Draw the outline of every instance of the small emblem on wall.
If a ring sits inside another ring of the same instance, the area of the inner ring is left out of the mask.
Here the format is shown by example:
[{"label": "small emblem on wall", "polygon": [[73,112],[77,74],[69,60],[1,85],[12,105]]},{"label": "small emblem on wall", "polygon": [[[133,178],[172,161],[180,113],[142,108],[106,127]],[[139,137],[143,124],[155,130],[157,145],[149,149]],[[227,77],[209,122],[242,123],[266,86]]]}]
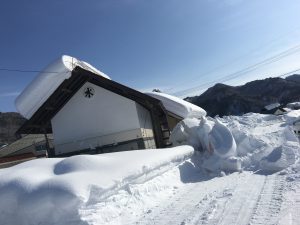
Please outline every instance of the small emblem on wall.
[{"label": "small emblem on wall", "polygon": [[92,98],[94,96],[95,92],[93,88],[91,87],[86,87],[84,90],[84,97],[88,98]]}]

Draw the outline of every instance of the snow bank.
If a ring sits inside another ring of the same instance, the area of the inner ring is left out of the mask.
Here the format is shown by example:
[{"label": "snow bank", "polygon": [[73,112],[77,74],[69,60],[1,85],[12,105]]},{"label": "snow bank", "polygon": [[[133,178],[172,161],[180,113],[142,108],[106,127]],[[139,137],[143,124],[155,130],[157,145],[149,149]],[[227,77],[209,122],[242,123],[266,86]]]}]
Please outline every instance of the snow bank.
[{"label": "snow bank", "polygon": [[51,95],[59,86],[63,81],[70,78],[73,70],[76,66],[79,66],[98,75],[102,76],[108,79],[110,79],[107,75],[100,71],[95,68],[86,62],[82,61],[70,56],[63,55],[63,56],[52,63],[45,68],[26,88],[16,99],[15,104],[17,109],[25,118],[29,119]]},{"label": "snow bank", "polygon": [[288,103],[286,106],[287,108],[295,110],[300,109],[300,102],[294,102],[292,103]]},{"label": "snow bank", "polygon": [[291,125],[296,121],[300,119],[300,110],[293,110],[284,115],[284,118],[289,125]]},{"label": "snow bank", "polygon": [[147,92],[144,94],[146,94],[159,100],[160,100],[166,109],[166,110],[179,116],[183,118],[192,117],[196,118],[200,118],[204,116],[206,116],[206,111],[203,109],[195,105],[177,97],[163,93],[157,92]]},{"label": "snow bank", "polygon": [[173,144],[177,146],[183,144],[188,144],[193,146],[197,151],[201,152],[208,153],[203,161],[203,167],[204,167],[210,170],[218,170],[220,169],[228,171],[235,171],[240,169],[240,161],[235,158],[236,154],[236,145],[235,140],[232,135],[230,131],[221,121],[203,118],[201,120],[194,118],[187,118],[180,122],[172,131],[170,139]]},{"label": "snow bank", "polygon": [[129,184],[142,183],[182,162],[193,154],[193,148],[189,146],[175,147],[177,148],[132,151],[95,155],[83,155],[66,158],[52,159],[40,159],[31,161],[9,168],[0,170],[0,212],[1,224],[21,224],[25,225],[30,224],[73,224],[72,221],[78,221],[79,217],[78,210],[82,205],[100,202],[117,191],[124,188]]},{"label": "snow bank", "polygon": [[171,136],[171,140],[175,145],[188,144],[193,146],[197,150],[204,153],[201,154],[203,158],[203,167],[209,170],[217,170],[234,171],[242,169],[256,171],[258,170],[267,173],[273,173],[284,169],[295,163],[299,157],[300,146],[298,139],[294,134],[292,124],[297,119],[300,114],[300,109],[282,116],[268,115],[264,115],[252,113],[246,114],[242,116],[230,116],[216,119],[208,118],[203,118],[202,120],[194,119],[186,119],[180,122],[173,130]]},{"label": "snow bank", "polygon": [[272,173],[275,172],[282,170],[292,165],[296,162],[296,152],[294,151],[295,147],[299,146],[295,146],[293,142],[287,142],[286,144],[275,148],[271,151],[271,153],[261,159],[260,164],[260,168],[264,171]]}]

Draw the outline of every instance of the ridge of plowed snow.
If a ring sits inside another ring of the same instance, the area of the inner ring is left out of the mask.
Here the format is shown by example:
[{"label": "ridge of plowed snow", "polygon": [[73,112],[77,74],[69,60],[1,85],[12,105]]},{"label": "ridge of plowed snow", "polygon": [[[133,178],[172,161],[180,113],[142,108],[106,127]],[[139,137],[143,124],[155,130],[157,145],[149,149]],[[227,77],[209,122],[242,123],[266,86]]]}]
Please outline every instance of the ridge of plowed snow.
[{"label": "ridge of plowed snow", "polygon": [[[19,165],[9,168],[0,170],[0,212],[1,224],[29,224],[66,224],[69,218],[78,219],[78,209],[82,204],[102,201],[120,189],[125,188],[129,184],[145,182],[150,179],[182,162],[193,154],[193,148],[189,146],[181,146],[176,148],[168,149],[142,150],[94,155],[83,155],[66,158],[56,159],[39,159],[23,163]],[[15,212],[18,212],[18,217],[15,216]]]}]

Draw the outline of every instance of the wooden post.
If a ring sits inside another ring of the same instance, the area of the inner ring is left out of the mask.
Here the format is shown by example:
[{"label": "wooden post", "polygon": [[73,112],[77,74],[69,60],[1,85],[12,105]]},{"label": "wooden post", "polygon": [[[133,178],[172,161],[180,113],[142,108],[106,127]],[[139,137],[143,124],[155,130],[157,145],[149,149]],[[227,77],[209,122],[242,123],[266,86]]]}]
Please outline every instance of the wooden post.
[{"label": "wooden post", "polygon": [[47,131],[44,127],[43,131],[44,129],[45,144],[46,145],[47,157],[52,157],[54,156],[54,152],[53,151],[50,147],[49,140],[47,135]]}]

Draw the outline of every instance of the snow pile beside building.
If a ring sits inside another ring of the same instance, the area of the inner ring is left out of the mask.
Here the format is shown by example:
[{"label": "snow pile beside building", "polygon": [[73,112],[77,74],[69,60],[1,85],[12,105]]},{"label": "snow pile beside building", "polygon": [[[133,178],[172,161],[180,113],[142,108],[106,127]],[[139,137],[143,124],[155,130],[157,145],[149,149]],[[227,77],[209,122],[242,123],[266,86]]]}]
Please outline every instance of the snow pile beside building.
[{"label": "snow pile beside building", "polygon": [[171,136],[171,140],[174,145],[178,145],[187,144],[192,145],[197,151],[202,152],[203,159],[202,166],[207,169],[215,171],[216,170],[220,170],[233,171],[240,170],[240,161],[236,160],[236,144],[235,140],[232,135],[230,130],[218,119],[214,120],[210,118],[204,118],[200,120],[193,118],[194,119],[188,118],[178,123],[172,132]]},{"label": "snow pile beside building", "polygon": [[296,110],[300,109],[300,102],[295,102],[291,103],[289,103],[285,106],[290,109]]},{"label": "snow pile beside building", "polygon": [[54,92],[63,82],[65,80],[70,78],[75,67],[78,66],[83,68],[105,78],[110,79],[107,75],[102,72],[98,70],[87,62],[81,61],[73,57],[64,55],[63,56],[46,67],[26,88],[17,98],[15,104],[17,109],[25,118],[29,119],[40,107]]},{"label": "snow pile beside building", "polygon": [[122,189],[127,189],[129,184],[143,183],[163,172],[169,170],[182,162],[188,158],[193,154],[193,148],[189,146],[183,146],[174,148],[156,150],[133,151],[113,153],[98,155],[85,155],[54,159],[40,159],[31,161],[6,169],[0,170],[0,211],[1,225],[12,224],[72,224],[76,221],[80,220],[79,215],[79,208],[85,204],[95,203],[100,202]]},{"label": "snow pile beside building", "polygon": [[144,94],[146,94],[159,100],[160,100],[166,109],[168,111],[183,118],[188,118],[186,117],[195,118],[201,118],[205,116],[206,116],[206,111],[198,106],[195,105],[177,97],[163,93],[157,92],[147,92]]},{"label": "snow pile beside building", "polygon": [[171,139],[175,145],[188,144],[194,146],[195,150],[202,151],[203,163],[203,167],[213,171],[217,170],[234,171],[242,169],[255,171],[259,170],[266,173],[272,173],[282,170],[295,163],[299,156],[299,152],[300,148],[298,140],[293,131],[291,124],[297,118],[298,112],[292,112],[283,116],[265,115],[251,113],[243,116],[231,116],[222,118],[214,119],[209,118],[201,120],[193,119],[185,119],[176,126],[171,136]]},{"label": "snow pile beside building", "polygon": [[300,110],[293,110],[284,115],[284,119],[288,125],[293,125],[293,123],[300,120]]}]

